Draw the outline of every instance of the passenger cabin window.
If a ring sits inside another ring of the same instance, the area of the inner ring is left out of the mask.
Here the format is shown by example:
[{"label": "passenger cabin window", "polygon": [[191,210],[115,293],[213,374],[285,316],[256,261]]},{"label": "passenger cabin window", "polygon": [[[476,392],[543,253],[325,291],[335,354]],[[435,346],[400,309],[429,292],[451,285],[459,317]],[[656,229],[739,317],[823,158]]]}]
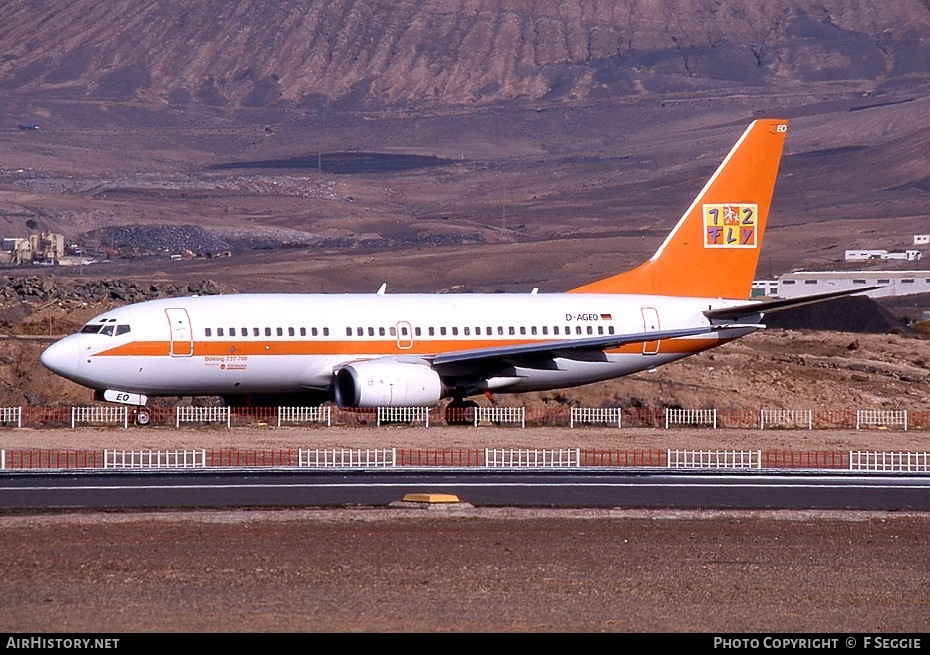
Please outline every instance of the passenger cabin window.
[{"label": "passenger cabin window", "polygon": [[265,327],[264,330],[264,335],[267,336],[271,336],[272,332],[270,327]]},{"label": "passenger cabin window", "polygon": [[205,328],[205,336],[207,337],[211,337],[212,335],[212,329],[208,327],[209,328]]},{"label": "passenger cabin window", "polygon": [[221,337],[224,336],[224,329],[222,328],[217,328],[217,336]]},{"label": "passenger cabin window", "polygon": [[229,329],[229,336],[236,336],[236,328],[232,327],[230,328]]}]

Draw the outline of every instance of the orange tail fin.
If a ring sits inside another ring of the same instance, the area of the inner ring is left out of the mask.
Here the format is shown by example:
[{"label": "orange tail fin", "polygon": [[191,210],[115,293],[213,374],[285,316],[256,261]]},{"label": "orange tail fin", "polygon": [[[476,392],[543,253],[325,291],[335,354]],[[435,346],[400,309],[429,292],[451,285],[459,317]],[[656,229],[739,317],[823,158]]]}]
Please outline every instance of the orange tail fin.
[{"label": "orange tail fin", "polygon": [[570,290],[571,293],[631,293],[741,299],[749,298],[761,247],[787,128],[787,120],[767,119],[753,121],[654,255],[635,269]]}]

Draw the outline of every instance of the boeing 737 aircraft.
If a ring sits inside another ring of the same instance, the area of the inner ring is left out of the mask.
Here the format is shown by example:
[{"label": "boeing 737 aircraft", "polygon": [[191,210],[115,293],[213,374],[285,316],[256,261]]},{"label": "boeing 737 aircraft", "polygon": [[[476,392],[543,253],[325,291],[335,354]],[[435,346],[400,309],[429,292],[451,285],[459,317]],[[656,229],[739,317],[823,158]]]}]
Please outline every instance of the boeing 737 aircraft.
[{"label": "boeing 737 aircraft", "polygon": [[754,120],[689,207],[655,254],[639,267],[562,293],[428,295],[375,293],[367,294],[236,294],[151,300],[107,311],[88,322],[79,333],[61,339],[43,352],[41,362],[55,373],[94,390],[96,399],[136,406],[138,423],[146,423],[148,396],[220,396],[230,405],[310,405],[332,400],[343,407],[433,406],[449,398],[448,409],[475,405],[470,396],[548,390],[598,382],[649,369],[713,348],[759,330],[764,313],[863,291],[844,291],[788,300],[750,301],[750,295],[788,125],[784,119]]}]

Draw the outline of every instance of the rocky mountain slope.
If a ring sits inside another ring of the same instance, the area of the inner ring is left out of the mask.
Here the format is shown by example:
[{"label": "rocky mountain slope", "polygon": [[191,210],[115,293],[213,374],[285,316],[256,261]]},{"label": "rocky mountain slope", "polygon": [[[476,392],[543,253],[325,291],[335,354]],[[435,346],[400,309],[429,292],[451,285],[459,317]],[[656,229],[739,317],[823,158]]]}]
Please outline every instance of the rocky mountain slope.
[{"label": "rocky mountain slope", "polygon": [[926,78],[930,64],[930,7],[922,0],[892,0],[878,4],[859,0],[832,5],[810,0],[781,0],[774,2],[688,0],[651,3],[628,0],[546,2],[490,0],[445,2],[354,0],[267,2],[255,0],[151,3],[138,0],[118,0],[103,4],[85,0],[66,3],[9,0],[0,11],[0,43],[4,44],[0,73],[3,89],[36,99],[53,97],[96,102],[139,102],[153,109],[166,107],[317,108],[334,105],[343,109],[487,104],[517,99],[538,100],[597,98],[620,95],[687,93],[744,85],[797,90],[799,84],[828,81],[840,84],[875,83],[910,75]]}]

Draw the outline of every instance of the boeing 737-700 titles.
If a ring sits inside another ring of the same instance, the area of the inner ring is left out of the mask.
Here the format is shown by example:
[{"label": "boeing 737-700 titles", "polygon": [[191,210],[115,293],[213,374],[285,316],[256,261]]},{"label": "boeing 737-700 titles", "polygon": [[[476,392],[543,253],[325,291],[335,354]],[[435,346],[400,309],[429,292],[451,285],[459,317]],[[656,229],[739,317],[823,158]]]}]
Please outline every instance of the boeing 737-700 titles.
[{"label": "boeing 737-700 titles", "polygon": [[63,338],[44,351],[40,361],[53,372],[94,390],[96,399],[136,406],[138,422],[146,423],[148,396],[219,396],[229,405],[311,405],[333,400],[342,407],[432,406],[449,399],[448,409],[474,406],[473,395],[549,390],[593,383],[653,368],[713,348],[761,329],[764,313],[861,291],[846,291],[786,300],[752,301],[750,296],[788,126],[786,120],[764,119],[749,126],[653,256],[638,267],[562,293],[490,294],[387,294],[383,289],[371,294],[236,294],[151,300],[110,310],[90,320],[78,333]]}]

